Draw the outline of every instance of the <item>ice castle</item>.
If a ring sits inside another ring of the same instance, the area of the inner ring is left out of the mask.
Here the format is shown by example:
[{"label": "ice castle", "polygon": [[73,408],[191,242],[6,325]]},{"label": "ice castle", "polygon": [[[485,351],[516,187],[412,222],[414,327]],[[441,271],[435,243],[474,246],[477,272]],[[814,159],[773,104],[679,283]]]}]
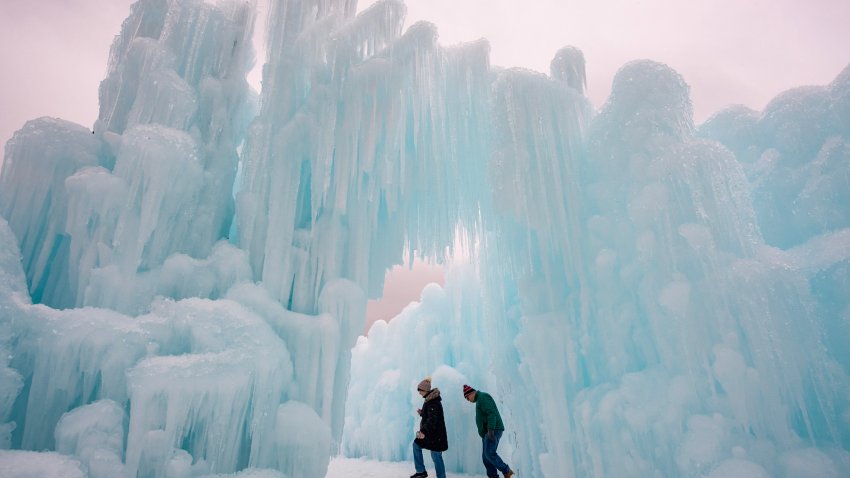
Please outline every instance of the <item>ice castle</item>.
[{"label": "ice castle", "polygon": [[[261,93],[257,95],[245,80],[254,63],[255,1],[137,0],[113,44],[94,129],[50,117],[29,121],[7,142],[0,186],[0,474],[14,476],[187,478],[209,476],[322,478],[333,455],[409,460],[419,381],[428,374],[444,392],[450,443],[445,462],[451,471],[480,473],[478,439],[460,392],[464,382],[494,394],[508,429],[502,450],[521,477],[842,478],[850,472],[850,66],[828,85],[795,88],[779,95],[761,112],[734,106],[695,126],[688,85],[675,70],[649,59],[628,63],[615,75],[609,100],[597,111],[586,98],[584,54],[566,46],[553,57],[550,74],[492,66],[486,40],[445,48],[431,23],[404,26],[405,6],[400,0],[381,0],[357,15],[357,0],[272,0]],[[414,253],[439,263],[450,263],[460,248],[469,264],[452,269],[446,286],[429,285],[419,302],[361,339],[367,299],[381,296],[385,272]]]}]

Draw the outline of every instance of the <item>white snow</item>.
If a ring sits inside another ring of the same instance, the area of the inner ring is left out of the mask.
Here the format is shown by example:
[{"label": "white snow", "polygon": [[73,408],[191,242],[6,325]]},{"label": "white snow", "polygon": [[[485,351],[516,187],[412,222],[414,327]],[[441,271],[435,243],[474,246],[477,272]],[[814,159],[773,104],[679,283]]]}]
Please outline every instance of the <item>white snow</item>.
[{"label": "white snow", "polygon": [[[415,473],[413,462],[387,462],[365,459],[355,459],[340,457],[336,457],[331,460],[326,477],[329,478],[405,478]],[[463,474],[447,472],[446,478],[484,478],[485,474]],[[433,466],[426,452],[425,461],[426,469],[431,477],[435,477]]]}]

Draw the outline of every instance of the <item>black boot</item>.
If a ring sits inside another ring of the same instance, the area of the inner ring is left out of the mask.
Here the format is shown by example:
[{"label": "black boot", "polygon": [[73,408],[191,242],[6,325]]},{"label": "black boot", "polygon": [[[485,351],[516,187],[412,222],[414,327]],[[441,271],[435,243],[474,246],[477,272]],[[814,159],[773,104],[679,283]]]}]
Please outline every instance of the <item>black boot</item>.
[{"label": "black boot", "polygon": [[409,478],[425,478],[428,476],[427,472],[422,472],[420,473],[416,473]]}]

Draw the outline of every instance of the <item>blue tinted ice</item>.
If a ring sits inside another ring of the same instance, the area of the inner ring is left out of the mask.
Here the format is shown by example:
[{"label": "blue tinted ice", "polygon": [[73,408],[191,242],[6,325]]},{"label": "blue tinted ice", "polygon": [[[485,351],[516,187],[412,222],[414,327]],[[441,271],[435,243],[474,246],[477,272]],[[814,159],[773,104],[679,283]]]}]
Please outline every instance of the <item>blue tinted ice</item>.
[{"label": "blue tinted ice", "polygon": [[[280,0],[271,2],[262,92],[250,90],[256,1],[138,0],[116,38],[100,93],[100,114],[92,129],[51,118],[32,119],[8,141],[0,182],[0,446],[0,469],[57,476],[186,478],[200,476],[321,478],[333,453],[389,460],[408,460],[419,400],[414,385],[428,374],[443,393],[450,443],[445,462],[451,471],[481,473],[472,407],[460,395],[464,382],[494,395],[508,429],[501,450],[521,476],[842,477],[850,474],[850,206],[850,66],[828,85],[798,87],[777,96],[762,112],[736,105],[695,126],[689,86],[680,73],[651,59],[627,62],[614,77],[611,96],[597,111],[585,96],[585,57],[569,46],[555,53],[548,74],[490,65],[488,40],[443,47],[434,24],[404,25],[406,6],[399,0],[381,0],[357,15],[354,0]],[[442,264],[462,257],[443,288],[429,284],[420,301],[361,339],[367,299],[380,296],[386,271],[414,254]]]}]

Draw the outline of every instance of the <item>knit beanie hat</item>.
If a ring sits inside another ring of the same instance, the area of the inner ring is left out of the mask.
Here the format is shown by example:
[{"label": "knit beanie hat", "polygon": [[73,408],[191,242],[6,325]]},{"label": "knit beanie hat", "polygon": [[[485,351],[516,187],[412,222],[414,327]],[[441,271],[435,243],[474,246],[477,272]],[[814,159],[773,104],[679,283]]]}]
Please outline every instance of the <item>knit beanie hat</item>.
[{"label": "knit beanie hat", "polygon": [[417,389],[420,391],[429,392],[431,389],[431,377],[427,377],[424,379],[418,384]]},{"label": "knit beanie hat", "polygon": [[463,387],[463,393],[464,397],[466,397],[470,394],[476,391],[476,390],[468,385],[464,384]]}]

